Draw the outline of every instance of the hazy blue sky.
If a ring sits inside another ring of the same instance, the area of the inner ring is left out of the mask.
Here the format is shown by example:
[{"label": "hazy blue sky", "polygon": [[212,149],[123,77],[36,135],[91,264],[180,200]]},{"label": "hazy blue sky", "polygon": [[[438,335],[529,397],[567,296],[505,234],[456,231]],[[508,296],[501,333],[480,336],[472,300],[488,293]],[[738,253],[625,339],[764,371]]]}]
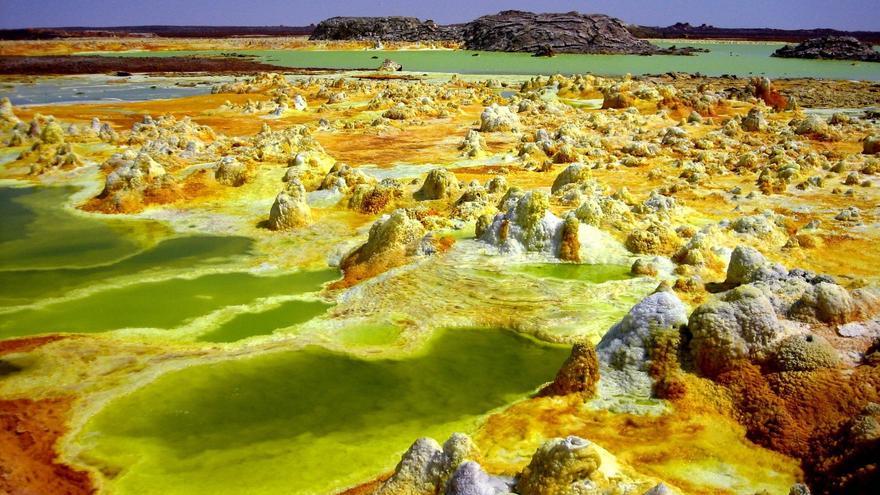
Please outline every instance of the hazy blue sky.
[{"label": "hazy blue sky", "polygon": [[596,0],[588,1],[566,0],[434,0],[428,1],[408,0],[79,0],[0,0],[0,27],[102,26],[163,24],[174,25],[306,25],[334,15],[407,15],[433,19],[441,23],[462,22],[484,14],[512,8],[545,12],[578,11],[588,13],[605,13],[622,18],[625,22],[648,25],[667,25],[680,21],[696,24],[706,23],[726,27],[830,28],[880,31],[880,0]]}]

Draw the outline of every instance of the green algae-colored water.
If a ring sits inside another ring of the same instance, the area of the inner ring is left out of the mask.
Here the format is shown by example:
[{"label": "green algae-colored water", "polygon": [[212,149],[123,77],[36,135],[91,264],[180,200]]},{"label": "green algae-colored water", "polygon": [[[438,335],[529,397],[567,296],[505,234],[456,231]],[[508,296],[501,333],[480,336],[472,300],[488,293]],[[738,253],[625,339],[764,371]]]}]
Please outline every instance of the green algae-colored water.
[{"label": "green algae-colored water", "polygon": [[568,353],[567,347],[545,345],[509,332],[482,330],[449,330],[436,332],[429,343],[414,355],[396,359],[363,359],[314,347],[191,367],[169,373],[149,384],[111,402],[87,423],[77,440],[85,449],[80,457],[106,472],[119,473],[110,481],[113,494],[196,494],[329,493],[393,468],[401,453],[419,435],[443,439],[454,431],[469,430],[480,415],[524,396],[542,383],[551,380]]},{"label": "green algae-colored water", "polygon": [[[591,55],[563,54],[551,58],[534,57],[526,53],[484,52],[441,50],[382,51],[370,50],[344,51],[292,50],[242,50],[234,53],[254,56],[257,60],[285,67],[302,68],[374,69],[387,57],[401,63],[406,71],[475,74],[560,74],[592,73],[601,75],[656,74],[672,71],[718,76],[726,74],[741,76],[762,75],[774,78],[785,77],[810,77],[834,79],[880,80],[880,63],[775,58],[770,56],[782,43],[732,43],[687,41],[678,43],[654,42],[661,47],[690,45],[710,49],[709,53],[686,56]],[[166,51],[150,52],[101,53],[116,56],[164,56],[219,55],[221,51]]]},{"label": "green algae-colored water", "polygon": [[389,345],[397,341],[401,334],[401,328],[388,324],[373,324],[369,325],[363,325],[353,328],[346,328],[336,335],[336,339],[341,343],[346,346],[352,347]]},{"label": "green algae-colored water", "polygon": [[122,258],[142,249],[149,240],[167,234],[167,229],[156,222],[121,220],[74,213],[62,207],[77,189],[69,187],[15,188],[0,187],[0,214],[3,218],[0,237],[0,270],[35,268],[93,266]]},{"label": "green algae-colored water", "polygon": [[130,328],[174,329],[195,318],[229,306],[247,304],[264,297],[311,292],[320,289],[320,285],[337,277],[335,269],[314,272],[303,272],[274,276],[261,276],[239,272],[212,274],[189,279],[179,278],[142,283],[103,290],[86,296],[4,314],[0,314],[0,338],[56,332],[90,333]]},{"label": "green algae-colored water", "polygon": [[28,194],[30,190],[23,188],[0,188],[0,212],[3,218],[2,227],[0,227],[0,244],[18,239],[24,231],[27,225],[32,221],[34,216],[31,210],[19,201]]},{"label": "green algae-colored water", "polygon": [[[77,190],[71,187],[4,188],[0,189],[0,213],[4,217],[0,246],[0,306],[8,309],[0,314],[0,339],[54,332],[92,333],[129,328],[173,329],[223,308],[250,304],[261,298],[302,294],[319,291],[323,283],[337,278],[336,270],[291,273],[273,276],[261,276],[235,270],[234,262],[250,256],[254,242],[246,237],[205,235],[168,238],[169,230],[157,222],[118,219],[107,216],[78,214],[63,207]],[[208,341],[233,341],[305,321],[323,312],[328,305],[318,302],[292,301],[265,313],[249,313],[236,317],[210,332]],[[194,271],[203,268],[224,271],[197,276]]]},{"label": "green algae-colored water", "polygon": [[198,340],[212,342],[233,342],[257,335],[268,334],[277,329],[286,327],[305,322],[325,312],[332,305],[317,301],[289,300],[274,308],[261,312],[240,314],[211,332],[201,336]]},{"label": "green algae-colored water", "polygon": [[191,269],[214,264],[222,264],[249,253],[253,243],[249,238],[234,236],[189,236],[163,240],[153,247],[116,262],[92,267],[80,268],[5,270],[0,271],[0,306],[29,304],[44,298],[61,296],[70,290],[128,275],[148,275],[169,270]]}]

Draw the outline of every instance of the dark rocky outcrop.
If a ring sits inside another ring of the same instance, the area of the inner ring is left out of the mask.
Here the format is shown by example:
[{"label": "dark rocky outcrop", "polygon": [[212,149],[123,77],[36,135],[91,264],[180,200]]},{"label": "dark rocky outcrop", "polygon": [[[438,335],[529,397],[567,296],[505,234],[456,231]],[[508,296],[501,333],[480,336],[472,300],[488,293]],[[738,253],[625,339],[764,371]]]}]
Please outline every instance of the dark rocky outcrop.
[{"label": "dark rocky outcrop", "polygon": [[557,53],[583,53],[606,54],[618,53],[633,54],[652,54],[658,52],[658,48],[645,41],[634,37],[626,28],[625,24],[618,19],[598,14],[585,15],[576,12],[539,14],[512,10],[481,17],[465,25],[463,32],[463,40],[465,48],[475,50],[545,53],[549,51]]},{"label": "dark rocky outcrop", "polygon": [[687,47],[662,49],[632,35],[621,20],[601,14],[582,14],[577,12],[559,13],[538,13],[511,10],[481,17],[466,24],[441,26],[430,20],[422,21],[414,17],[333,17],[319,23],[309,39],[318,40],[396,41],[403,42],[434,41],[455,41],[468,50],[527,52],[542,56],[551,56],[557,53],[606,54],[637,54],[642,55],[661,54],[690,55],[703,49]]},{"label": "dark rocky outcrop", "polygon": [[787,45],[773,53],[773,57],[812,59],[848,60],[874,62],[880,62],[880,52],[876,51],[871,44],[864,43],[853,37],[841,36],[826,36],[807,40],[795,46]]},{"label": "dark rocky outcrop", "polygon": [[851,36],[869,43],[880,43],[880,32],[874,31],[843,31],[823,28],[817,29],[785,29],[763,28],[730,28],[718,27],[706,24],[695,25],[685,22],[680,22],[665,27],[651,26],[627,25],[628,30],[639,38],[654,39],[708,39],[731,40],[770,41],[780,41],[792,43],[799,43],[809,39],[825,36]]},{"label": "dark rocky outcrop", "polygon": [[452,40],[458,38],[458,29],[454,26],[441,26],[430,20],[422,21],[414,17],[394,16],[386,17],[333,17],[320,22],[310,37],[311,40],[350,40],[405,41],[409,42],[439,40]]}]

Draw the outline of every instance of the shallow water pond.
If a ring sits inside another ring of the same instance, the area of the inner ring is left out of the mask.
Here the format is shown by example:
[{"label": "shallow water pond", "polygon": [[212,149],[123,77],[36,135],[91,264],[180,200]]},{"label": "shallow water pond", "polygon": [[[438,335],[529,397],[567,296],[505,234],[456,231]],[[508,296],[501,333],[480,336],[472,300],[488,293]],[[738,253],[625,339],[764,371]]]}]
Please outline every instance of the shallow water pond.
[{"label": "shallow water pond", "polygon": [[108,473],[118,473],[109,485],[117,494],[329,493],[393,468],[403,450],[419,435],[444,439],[455,430],[469,430],[477,417],[527,394],[542,383],[551,380],[568,353],[568,347],[547,345],[503,330],[438,330],[430,342],[414,355],[398,359],[363,359],[314,347],[192,367],[168,373],[146,386],[111,402],[87,424],[77,440],[86,448],[80,457]]},{"label": "shallow water pond", "polygon": [[397,341],[402,332],[401,328],[388,324],[369,324],[367,325],[362,325],[352,328],[346,328],[342,330],[335,336],[343,345],[353,347],[390,345]]},{"label": "shallow water pond", "polygon": [[178,278],[137,284],[104,290],[80,298],[65,300],[39,307],[19,310],[11,313],[0,314],[0,338],[58,332],[91,333],[130,328],[146,328],[173,329],[195,318],[229,306],[251,303],[257,299],[270,296],[299,294],[319,290],[322,284],[336,278],[338,273],[334,270],[301,272],[276,276],[260,276],[239,272],[211,274],[189,279]]},{"label": "shallow water pond", "polygon": [[107,263],[120,259],[140,250],[155,239],[168,234],[167,228],[157,222],[106,218],[83,214],[78,214],[63,207],[77,188],[70,187],[9,188],[0,186],[0,216],[3,220],[0,224],[0,270],[11,269],[62,267],[81,267]]},{"label": "shallow water pond", "polygon": [[[0,313],[0,339],[53,332],[93,333],[126,328],[148,328],[171,329],[228,306],[247,304],[264,297],[302,294],[319,290],[324,283],[337,277],[335,270],[267,276],[236,272],[234,263],[252,254],[253,241],[247,237],[206,235],[166,238],[171,233],[161,223],[141,220],[124,220],[106,216],[80,214],[63,208],[77,189],[70,187],[44,187],[16,188],[2,187],[0,191],[0,214],[4,219],[0,236],[0,306],[17,310]],[[275,328],[307,320],[323,311],[326,307],[300,301],[298,307],[287,307],[286,318],[277,320],[278,326],[236,318],[217,331],[216,338],[231,339],[271,332]],[[225,273],[196,276],[190,274],[201,268],[224,269]],[[235,328],[245,321],[249,329]],[[269,318],[284,316],[270,313]]]},{"label": "shallow water pond", "polygon": [[305,322],[325,312],[332,305],[317,301],[290,300],[282,303],[276,307],[262,312],[244,313],[236,316],[209,333],[201,336],[198,340],[210,342],[233,342],[257,335],[268,334],[277,329],[286,327]]},{"label": "shallow water pond", "polygon": [[[741,76],[764,75],[772,78],[787,77],[810,77],[840,79],[880,80],[880,63],[822,60],[784,59],[769,56],[784,43],[729,43],[688,40],[683,42],[654,41],[656,45],[663,47],[674,45],[707,48],[711,52],[688,56],[665,56],[560,54],[554,57],[534,57],[528,53],[482,52],[459,50],[409,50],[387,51],[365,50],[335,51],[303,50],[238,50],[234,52],[253,56],[259,61],[281,66],[299,68],[374,69],[387,57],[402,64],[405,71],[474,74],[565,74],[588,73],[604,75],[645,74],[659,74],[671,71],[694,73],[715,76],[730,74]],[[105,52],[101,55],[144,57],[157,56],[219,55],[220,51],[177,51],[157,52],[141,51],[118,53]]]},{"label": "shallow water pond", "polygon": [[221,264],[250,253],[253,242],[249,238],[234,236],[191,236],[164,240],[152,247],[114,263],[84,268],[29,269],[21,270],[0,270],[0,306],[28,304],[43,298],[60,296],[73,289],[85,286],[91,283],[105,282],[112,278],[133,275],[147,275],[161,271],[179,269],[190,269],[212,264]]},{"label": "shallow water pond", "polygon": [[136,77],[109,77],[101,75],[86,75],[49,78],[39,78],[37,82],[13,83],[5,93],[14,105],[109,101],[139,101],[182,97],[210,93],[211,85],[189,86],[180,86],[171,78],[134,76]]}]

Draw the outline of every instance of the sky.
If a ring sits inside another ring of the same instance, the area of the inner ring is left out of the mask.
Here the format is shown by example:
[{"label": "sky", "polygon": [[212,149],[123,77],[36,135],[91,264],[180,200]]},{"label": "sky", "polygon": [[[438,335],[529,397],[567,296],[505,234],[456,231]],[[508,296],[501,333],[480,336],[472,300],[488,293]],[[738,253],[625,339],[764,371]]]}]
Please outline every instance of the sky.
[{"label": "sky", "polygon": [[565,0],[232,0],[0,0],[0,28],[86,26],[155,25],[307,25],[335,15],[379,16],[384,15],[408,15],[444,23],[464,22],[485,14],[511,9],[551,12],[577,11],[587,13],[603,13],[618,17],[628,23],[665,26],[676,22],[705,23],[721,27],[827,28],[880,31],[880,0]]}]

